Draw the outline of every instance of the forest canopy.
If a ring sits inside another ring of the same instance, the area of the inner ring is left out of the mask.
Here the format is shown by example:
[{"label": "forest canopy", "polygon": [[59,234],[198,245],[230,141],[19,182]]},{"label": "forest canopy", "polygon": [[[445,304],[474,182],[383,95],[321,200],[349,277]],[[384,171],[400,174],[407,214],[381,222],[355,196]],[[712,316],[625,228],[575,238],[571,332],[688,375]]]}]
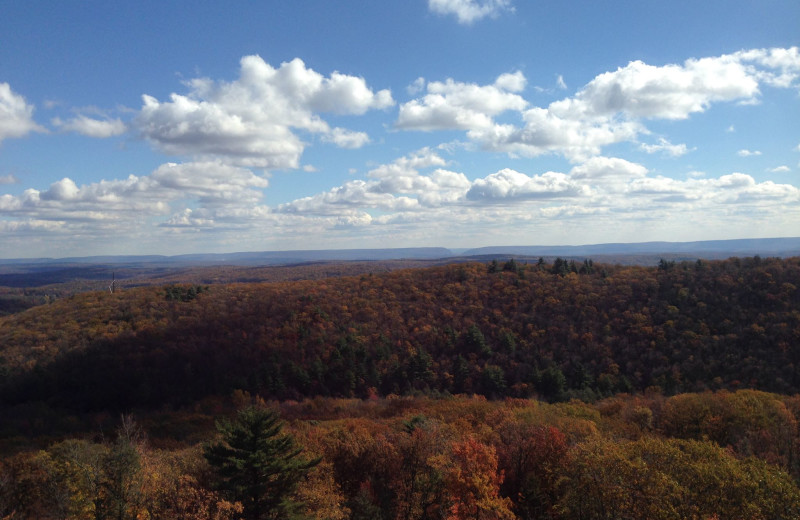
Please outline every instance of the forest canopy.
[{"label": "forest canopy", "polygon": [[707,262],[663,262],[657,267],[625,267],[561,260],[526,264],[513,261],[463,264],[309,281],[136,288],[117,293],[97,292],[79,294],[0,319],[0,355],[5,376],[0,395],[7,404],[40,403],[81,412],[188,404],[207,395],[225,395],[238,388],[273,399],[297,399],[310,396],[359,397],[416,394],[478,394],[490,397],[537,397],[551,402],[576,398],[591,401],[620,392],[641,392],[655,386],[667,395],[693,391],[750,388],[792,395],[800,390],[800,259],[752,258]]},{"label": "forest canopy", "polygon": [[[211,284],[181,283],[65,296],[0,318],[0,519],[88,518],[226,520],[289,517],[324,519],[629,519],[796,518],[800,516],[800,414],[798,362],[800,351],[800,259],[754,258],[720,261],[662,262],[656,267],[627,267],[561,259],[528,263],[512,259],[291,282]],[[266,481],[242,481],[237,470],[249,464],[251,474],[273,475],[277,495],[248,493]],[[286,458],[278,465],[265,464],[265,452]]]}]

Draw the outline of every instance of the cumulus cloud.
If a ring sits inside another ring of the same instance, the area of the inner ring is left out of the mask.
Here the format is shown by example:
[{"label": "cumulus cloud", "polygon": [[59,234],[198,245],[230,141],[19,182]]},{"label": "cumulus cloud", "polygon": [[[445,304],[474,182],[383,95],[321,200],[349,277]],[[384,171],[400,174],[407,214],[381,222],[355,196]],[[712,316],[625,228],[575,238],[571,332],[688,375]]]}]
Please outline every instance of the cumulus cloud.
[{"label": "cumulus cloud", "polygon": [[641,143],[640,148],[648,154],[661,153],[673,157],[679,157],[689,152],[689,150],[686,144],[680,144],[674,145],[664,138],[659,138],[657,144],[651,144]]},{"label": "cumulus cloud", "polygon": [[15,184],[19,182],[19,180],[12,174],[9,174],[5,175],[0,175],[0,185],[6,185]]},{"label": "cumulus cloud", "polygon": [[193,216],[193,210],[189,208],[186,208],[182,211],[175,214],[169,219],[161,224],[159,225],[162,227],[175,228],[194,228],[212,227],[214,223],[214,219]]},{"label": "cumulus cloud", "polygon": [[497,124],[490,128],[473,130],[468,133],[469,137],[478,142],[487,150],[504,152],[529,157],[552,153],[560,154],[576,162],[580,162],[594,155],[600,154],[603,147],[615,143],[634,140],[643,129],[641,125],[634,121],[605,120],[591,121],[559,117],[550,110],[536,107],[523,112],[524,126],[520,127],[510,124]]},{"label": "cumulus cloud", "polygon": [[406,211],[418,208],[418,202],[414,198],[406,196],[397,196],[379,189],[377,181],[354,180],[319,194],[298,199],[290,203],[280,205],[277,211],[285,213],[325,215],[345,215],[355,213],[359,213],[364,209],[374,209],[386,211]]},{"label": "cumulus cloud", "polygon": [[187,95],[172,94],[169,101],[162,102],[151,96],[143,95],[143,106],[135,122],[141,134],[163,152],[174,155],[185,155],[206,160],[213,158],[240,166],[271,168],[296,168],[305,145],[295,131],[300,130],[322,135],[324,139],[344,147],[357,147],[368,141],[366,134],[339,128],[332,129],[317,113],[324,113],[360,115],[371,109],[385,109],[395,104],[389,90],[373,92],[363,78],[346,75],[336,72],[326,77],[307,67],[301,59],[295,59],[275,69],[258,56],[247,56],[241,59],[240,78],[232,82],[217,82],[207,79],[194,79],[187,83],[190,90]]},{"label": "cumulus cloud", "polygon": [[635,118],[686,119],[692,113],[705,111],[712,102],[752,99],[759,94],[758,77],[734,56],[719,57],[687,60],[683,65],[652,66],[640,61],[635,61],[615,71],[601,74],[586,85],[575,97],[551,104],[550,109],[563,117],[584,118],[613,116],[617,114]]},{"label": "cumulus cloud", "polygon": [[8,83],[0,83],[0,144],[4,139],[11,138],[19,138],[24,136],[31,132],[44,132],[43,128],[34,122],[33,117],[34,107],[26,102],[25,98],[13,91]]},{"label": "cumulus cloud", "polygon": [[48,190],[40,194],[41,200],[64,201],[68,201],[78,199],[79,189],[75,183],[70,178],[63,178],[63,179],[52,184]]},{"label": "cumulus cloud", "polygon": [[579,165],[572,168],[570,175],[573,180],[580,180],[588,182],[599,182],[611,180],[615,181],[642,178],[646,176],[648,172],[647,168],[639,164],[630,162],[620,158],[598,157],[594,157]]},{"label": "cumulus cloud", "polygon": [[438,130],[466,130],[490,128],[494,124],[493,117],[510,110],[523,110],[528,103],[517,93],[525,89],[526,80],[523,74],[519,71],[500,75],[492,85],[482,85],[457,82],[451,79],[441,82],[429,82],[426,87],[427,95],[401,105],[398,118],[395,124],[398,129],[427,131]]},{"label": "cumulus cloud", "polygon": [[471,181],[462,173],[446,169],[444,160],[431,149],[423,149],[371,170],[366,179],[353,180],[335,188],[279,206],[275,214],[307,219],[331,230],[359,227],[366,234],[378,228],[411,230],[423,225],[430,230],[446,222],[451,234],[456,227],[464,232],[477,226],[484,231],[513,222],[521,228],[558,220],[575,223],[587,217],[642,220],[685,217],[728,219],[738,214],[745,220],[769,209],[770,218],[774,218],[779,208],[789,208],[800,202],[800,189],[767,181],[759,183],[749,175],[737,173],[712,178],[690,175],[686,181],[653,175],[642,165],[619,158],[595,156],[575,166],[567,173],[553,172],[530,174],[507,168]]},{"label": "cumulus cloud", "polygon": [[[733,173],[716,178],[702,179],[691,179],[684,181],[661,177],[639,179],[629,184],[628,191],[629,196],[640,197],[651,202],[690,203],[695,209],[712,208],[719,210],[721,204],[746,204],[756,202],[793,203],[800,200],[800,189],[791,185],[779,184],[769,181],[759,183],[751,176],[740,173]],[[683,210],[676,206],[675,211]]]},{"label": "cumulus cloud", "polygon": [[[469,180],[461,173],[453,172],[442,168],[447,162],[430,148],[424,148],[387,164],[381,165],[369,171],[367,180],[355,180],[316,195],[302,198],[279,206],[278,211],[285,213],[308,213],[322,215],[334,215],[349,214],[353,211],[367,209],[385,211],[416,211],[426,207],[432,207],[454,202],[463,198],[470,185]],[[434,170],[426,174],[420,170]]]},{"label": "cumulus cloud", "polygon": [[370,142],[368,134],[364,132],[356,132],[341,128],[334,128],[331,132],[323,136],[323,140],[334,144],[341,148],[353,149],[360,148]]},{"label": "cumulus cloud", "polygon": [[581,196],[589,193],[588,188],[575,182],[563,173],[549,172],[539,175],[531,176],[506,168],[490,175],[483,179],[476,180],[466,195],[469,200],[478,201],[493,201],[516,200],[546,199]]},{"label": "cumulus cloud", "polygon": [[796,47],[786,48],[756,49],[737,52],[734,57],[744,63],[754,64],[751,69],[751,73],[761,81],[774,87],[785,88],[797,86],[797,82],[800,77],[800,49]]},{"label": "cumulus cloud", "polygon": [[454,15],[460,24],[469,25],[484,18],[489,17],[494,18],[504,11],[514,11],[510,0],[429,0],[428,4],[431,11],[438,14],[447,15]]},{"label": "cumulus cloud", "polygon": [[224,203],[245,204],[252,204],[258,202],[262,196],[260,189],[267,188],[268,180],[255,174],[247,169],[234,167],[217,162],[202,162],[200,163],[185,163],[181,164],[169,163],[162,165],[150,174],[150,178],[157,183],[159,187],[199,200],[204,206],[216,206]]},{"label": "cumulus cloud", "polygon": [[0,196],[0,215],[10,217],[30,216],[42,220],[75,220],[98,221],[153,217],[168,214],[171,203],[182,200],[197,202],[202,208],[214,210],[223,206],[229,207],[250,206],[256,204],[262,197],[261,189],[267,187],[268,181],[246,169],[235,167],[217,162],[180,163],[168,163],[160,166],[149,175],[141,176],[131,175],[125,179],[97,182],[79,186],[71,178],[64,178],[51,184],[47,190],[41,191],[29,187],[19,196],[5,195]]},{"label": "cumulus cloud", "polygon": [[[626,141],[636,141],[640,135],[649,133],[644,122],[657,119],[681,120],[707,110],[712,104],[721,102],[758,103],[761,84],[783,87],[795,86],[800,75],[800,59],[796,48],[751,50],[723,56],[687,60],[683,64],[651,65],[638,60],[616,70],[598,75],[573,96],[552,103],[548,106],[521,109],[516,106],[507,106],[505,110],[519,110],[523,122],[522,126],[507,122],[497,123],[492,118],[496,113],[474,108],[471,103],[457,103],[448,96],[429,92],[427,96],[403,105],[396,127],[406,129],[465,129],[469,138],[488,150],[531,157],[549,153],[561,154],[574,162],[581,162],[594,155],[599,155],[605,146]],[[676,156],[689,152],[684,144],[673,145],[665,139],[655,144],[642,144],[642,149],[650,153],[660,152]],[[463,84],[449,81],[450,90],[463,91]]]},{"label": "cumulus cloud", "polygon": [[770,172],[775,173],[781,173],[790,172],[791,170],[788,166],[784,165],[783,165],[776,167],[769,170]]},{"label": "cumulus cloud", "polygon": [[492,238],[494,231],[512,225],[521,232],[592,230],[580,224],[590,217],[594,225],[614,226],[622,222],[677,221],[729,222],[730,226],[770,221],[786,230],[797,217],[800,189],[790,185],[758,181],[742,172],[711,178],[674,179],[653,175],[642,165],[619,158],[596,156],[574,166],[567,172],[522,173],[509,167],[471,181],[464,173],[453,171],[437,151],[425,148],[369,170],[364,179],[354,179],[336,187],[271,208],[260,203],[261,191],[269,182],[247,170],[217,162],[167,163],[145,176],[80,185],[66,177],[42,191],[28,189],[18,196],[0,195],[0,227],[9,236],[25,235],[73,236],[78,233],[106,237],[121,229],[143,229],[177,238],[224,230],[258,247],[257,236],[316,237],[334,248],[336,238],[348,237],[351,229],[360,237],[395,237],[386,244],[396,243],[397,236],[421,240],[445,233]]},{"label": "cumulus cloud", "polygon": [[423,148],[412,153],[406,156],[400,157],[391,163],[378,166],[367,173],[369,177],[385,180],[395,179],[407,177],[415,177],[419,175],[419,170],[432,167],[445,166],[447,162],[438,154],[429,148]]},{"label": "cumulus cloud", "polygon": [[79,115],[66,121],[56,118],[52,119],[52,124],[62,130],[81,134],[89,137],[100,138],[106,138],[123,134],[127,129],[125,124],[120,118],[110,119],[96,119],[83,115]]}]

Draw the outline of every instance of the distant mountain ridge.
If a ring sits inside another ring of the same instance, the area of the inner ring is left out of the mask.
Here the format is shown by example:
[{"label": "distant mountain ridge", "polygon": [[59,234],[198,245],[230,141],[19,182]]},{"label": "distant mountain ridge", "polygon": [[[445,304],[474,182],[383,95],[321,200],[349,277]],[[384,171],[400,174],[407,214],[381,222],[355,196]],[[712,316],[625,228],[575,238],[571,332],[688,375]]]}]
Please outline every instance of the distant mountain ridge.
[{"label": "distant mountain ridge", "polygon": [[499,246],[470,249],[464,252],[462,256],[507,255],[543,256],[620,255],[687,254],[705,258],[720,258],[725,256],[746,255],[792,256],[800,254],[800,236],[791,238],[742,239],[683,242],[666,242],[660,241],[636,243],[611,243],[573,246]]},{"label": "distant mountain ridge", "polygon": [[568,246],[563,245],[497,246],[453,250],[442,247],[306,250],[185,254],[172,256],[160,255],[114,255],[56,258],[0,259],[0,264],[9,268],[20,266],[49,269],[53,266],[97,265],[158,266],[170,267],[228,265],[250,266],[263,265],[284,265],[325,261],[361,261],[406,259],[413,260],[432,260],[452,258],[484,257],[488,255],[513,256],[564,256],[568,257],[595,256],[626,256],[644,255],[651,258],[655,255],[675,256],[680,255],[699,258],[718,259],[733,256],[751,256],[755,255],[784,257],[800,255],[800,237],[747,239],[677,242],[608,243]]},{"label": "distant mountain ridge", "polygon": [[9,265],[20,264],[125,264],[131,265],[148,264],[162,264],[166,266],[229,265],[274,265],[321,261],[359,261],[405,259],[436,259],[449,257],[453,255],[449,249],[438,247],[414,248],[303,250],[218,253],[200,253],[169,256],[163,255],[114,255],[58,258],[0,259],[0,263]]}]

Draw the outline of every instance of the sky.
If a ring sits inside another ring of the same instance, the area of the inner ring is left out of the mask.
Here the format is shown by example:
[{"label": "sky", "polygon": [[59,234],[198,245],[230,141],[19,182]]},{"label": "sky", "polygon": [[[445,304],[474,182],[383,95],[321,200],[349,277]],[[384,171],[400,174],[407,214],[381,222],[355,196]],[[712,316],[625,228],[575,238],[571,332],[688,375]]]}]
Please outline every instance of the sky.
[{"label": "sky", "polygon": [[509,245],[575,245],[617,242],[679,241],[800,236],[800,3],[795,0],[614,1],[580,0],[309,0],[250,2],[0,0],[0,258],[407,247],[462,248]]}]

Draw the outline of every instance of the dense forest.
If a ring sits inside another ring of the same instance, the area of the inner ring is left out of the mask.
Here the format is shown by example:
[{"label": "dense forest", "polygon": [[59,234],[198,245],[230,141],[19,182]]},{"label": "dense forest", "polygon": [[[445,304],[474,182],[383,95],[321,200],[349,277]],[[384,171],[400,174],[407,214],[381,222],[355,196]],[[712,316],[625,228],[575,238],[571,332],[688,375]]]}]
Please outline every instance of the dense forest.
[{"label": "dense forest", "polygon": [[303,449],[296,457],[303,469],[280,501],[273,500],[276,486],[266,486],[260,497],[274,504],[267,514],[254,513],[256,504],[239,488],[232,487],[215,459],[216,439],[230,438],[231,422],[226,422],[216,438],[205,423],[235,403],[246,405],[257,400],[240,391],[225,400],[205,400],[200,407],[173,415],[173,419],[203,433],[207,442],[188,441],[175,435],[150,439],[142,432],[158,430],[160,419],[147,416],[140,427],[126,415],[113,435],[65,439],[48,445],[45,449],[19,452],[0,460],[0,519],[171,519],[216,520],[286,518],[384,520],[466,519],[639,520],[728,519],[751,520],[800,518],[800,490],[797,486],[800,400],[751,390],[667,396],[654,393],[615,396],[590,404],[577,401],[551,404],[529,399],[487,400],[481,397],[361,399],[316,398],[297,402],[270,403],[272,410],[284,418],[282,436]]},{"label": "dense forest", "polygon": [[253,518],[254,506],[222,485],[213,460],[203,455],[214,435],[214,418],[233,417],[248,404],[276,411],[310,463],[286,493],[296,506],[279,518],[578,518],[800,518],[799,455],[800,381],[800,259],[753,258],[720,261],[662,262],[656,267],[622,266],[556,259],[552,262],[492,261],[267,283],[183,283],[71,294],[0,318],[0,495],[0,518]]},{"label": "dense forest", "polygon": [[142,287],[118,293],[96,292],[79,294],[0,319],[0,361],[5,372],[0,395],[5,404],[43,403],[77,411],[125,411],[131,408],[186,404],[208,395],[225,395],[238,388],[272,399],[296,399],[312,396],[359,397],[414,394],[480,394],[490,398],[515,397],[559,401],[574,397],[589,401],[621,392],[640,392],[655,386],[666,394],[705,390],[751,388],[786,394],[800,391],[800,259],[755,259],[672,264],[666,261],[654,268],[602,266],[584,262],[460,264],[358,276],[280,283]]}]

